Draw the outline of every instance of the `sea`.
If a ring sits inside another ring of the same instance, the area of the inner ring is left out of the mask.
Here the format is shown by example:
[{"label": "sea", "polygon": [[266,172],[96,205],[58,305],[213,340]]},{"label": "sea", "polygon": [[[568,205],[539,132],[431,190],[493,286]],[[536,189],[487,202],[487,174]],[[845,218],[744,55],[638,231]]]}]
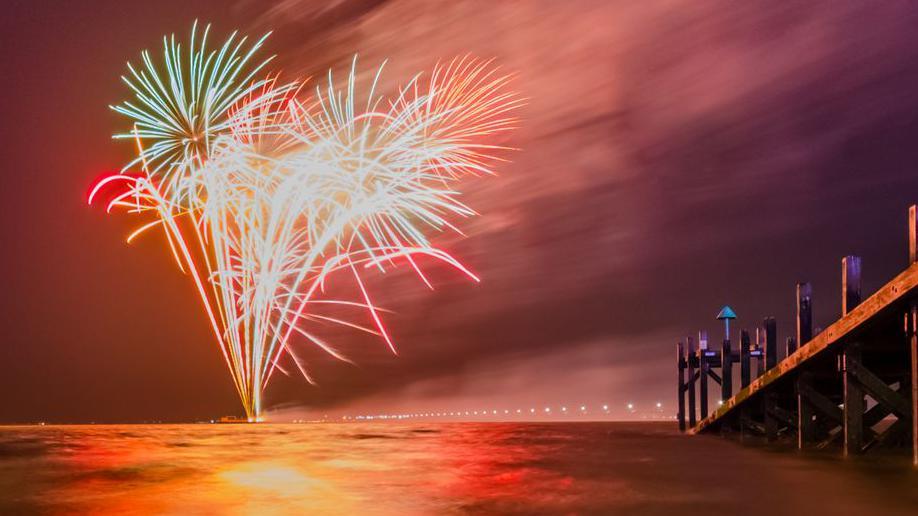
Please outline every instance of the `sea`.
[{"label": "sea", "polygon": [[748,446],[715,436],[684,436],[670,423],[367,423],[327,424],[252,424],[0,426],[0,514],[302,514],[317,515],[574,514],[714,516],[749,515],[918,515],[918,473],[904,458],[868,457],[848,461],[833,453],[804,455],[759,445]]}]

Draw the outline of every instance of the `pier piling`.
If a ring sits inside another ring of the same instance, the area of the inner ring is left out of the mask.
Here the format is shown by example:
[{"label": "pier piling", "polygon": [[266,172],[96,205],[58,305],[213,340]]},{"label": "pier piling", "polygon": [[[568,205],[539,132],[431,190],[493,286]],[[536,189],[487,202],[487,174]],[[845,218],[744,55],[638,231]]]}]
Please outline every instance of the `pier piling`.
[{"label": "pier piling", "polygon": [[711,353],[708,347],[707,333],[703,331],[699,331],[699,349],[698,353],[699,365],[699,401],[700,417],[703,419],[708,416],[708,385],[711,369],[711,365],[710,361]]},{"label": "pier piling", "polygon": [[732,372],[733,354],[731,350],[731,343],[729,339],[724,339],[722,344],[721,357],[721,402],[722,402],[732,397]]},{"label": "pier piling", "polygon": [[774,368],[777,363],[777,331],[776,322],[774,317],[768,317],[764,319],[765,343],[765,371],[770,370]]},{"label": "pier piling", "polygon": [[751,380],[751,375],[750,336],[747,330],[741,330],[740,353],[741,379],[741,387],[744,388],[748,386]]},{"label": "pier piling", "polygon": [[688,420],[691,427],[696,426],[696,412],[695,385],[698,375],[696,371],[697,357],[692,338],[688,337],[687,341],[688,379]]},{"label": "pier piling", "polygon": [[685,414],[685,397],[687,388],[685,380],[686,362],[686,356],[684,343],[680,341],[676,345],[677,355],[677,367],[678,371],[677,394],[677,415],[680,431],[685,431],[686,427]]},{"label": "pier piling", "polygon": [[812,288],[811,284],[807,282],[797,283],[796,290],[797,290],[796,323],[797,327],[796,342],[799,347],[812,339],[813,333],[812,304]]}]

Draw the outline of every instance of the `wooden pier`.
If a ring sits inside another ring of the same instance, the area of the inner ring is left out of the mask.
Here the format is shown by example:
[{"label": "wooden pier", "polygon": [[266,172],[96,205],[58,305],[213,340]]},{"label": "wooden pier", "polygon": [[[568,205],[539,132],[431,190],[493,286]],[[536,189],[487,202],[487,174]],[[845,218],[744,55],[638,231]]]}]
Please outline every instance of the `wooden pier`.
[{"label": "wooden pier", "polygon": [[[908,267],[865,300],[861,292],[861,258],[851,255],[841,260],[841,318],[823,330],[814,332],[812,310],[814,293],[809,283],[797,283],[796,333],[786,338],[783,360],[778,361],[778,340],[775,319],[767,316],[754,331],[741,330],[738,346],[726,338],[717,349],[710,348],[706,332],[677,343],[678,385],[678,417],[680,428],[692,433],[719,432],[723,434],[758,435],[769,441],[793,443],[798,449],[838,449],[847,457],[882,448],[908,450],[914,465],[918,466],[918,281],[918,212],[913,205],[908,212]],[[708,411],[708,382],[720,388],[720,402],[709,415]],[[739,389],[733,394],[734,366],[739,363]],[[696,389],[699,395],[696,420]]]}]

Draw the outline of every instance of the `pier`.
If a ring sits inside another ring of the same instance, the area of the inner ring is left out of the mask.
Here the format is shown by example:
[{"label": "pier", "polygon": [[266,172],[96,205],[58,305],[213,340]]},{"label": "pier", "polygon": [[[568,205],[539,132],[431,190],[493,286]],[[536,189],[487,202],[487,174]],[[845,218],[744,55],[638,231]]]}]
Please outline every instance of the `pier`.
[{"label": "pier", "polygon": [[[908,267],[868,297],[861,296],[861,257],[847,256],[841,259],[841,317],[823,330],[813,329],[813,288],[806,281],[796,284],[796,332],[783,340],[783,359],[779,361],[777,326],[774,317],[764,317],[756,327],[739,331],[739,342],[730,342],[728,329],[727,338],[713,347],[704,331],[677,342],[678,414],[679,428],[691,434],[708,433],[761,437],[770,442],[787,443],[801,450],[834,449],[850,457],[881,449],[907,450],[914,465],[918,466],[918,263],[918,211],[914,205],[908,209]],[[720,401],[708,412],[708,388],[720,389]],[[728,306],[718,316],[728,326],[735,315]],[[734,393],[734,374],[740,377]]]}]

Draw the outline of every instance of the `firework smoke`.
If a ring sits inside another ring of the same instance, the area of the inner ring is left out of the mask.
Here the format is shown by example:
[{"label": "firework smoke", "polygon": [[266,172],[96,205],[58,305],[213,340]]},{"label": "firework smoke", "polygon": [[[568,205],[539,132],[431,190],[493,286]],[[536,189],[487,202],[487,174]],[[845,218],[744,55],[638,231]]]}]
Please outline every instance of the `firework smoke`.
[{"label": "firework smoke", "polygon": [[[264,389],[275,371],[297,370],[311,383],[307,369],[294,350],[294,342],[309,342],[340,360],[349,360],[343,353],[311,332],[310,323],[333,323],[379,336],[396,352],[381,318],[384,311],[374,304],[363,277],[402,265],[412,267],[423,283],[431,286],[415,259],[422,254],[445,263],[476,281],[477,277],[450,254],[430,243],[429,233],[460,230],[450,221],[475,214],[458,199],[457,182],[465,176],[489,174],[503,147],[488,143],[489,136],[512,129],[521,99],[506,87],[509,79],[487,63],[463,57],[437,67],[427,76],[415,75],[389,99],[376,91],[382,72],[380,66],[366,95],[358,93],[355,58],[342,89],[330,73],[314,90],[302,82],[284,83],[264,71],[270,60],[252,61],[268,35],[249,45],[247,38],[233,34],[218,50],[207,50],[208,26],[200,35],[195,23],[187,49],[170,36],[163,41],[163,64],[160,68],[148,52],[142,53],[143,67],[128,66],[129,74],[123,78],[135,98],[112,108],[132,121],[131,130],[114,136],[134,142],[138,154],[120,173],[101,178],[89,195],[90,204],[104,190],[121,186],[108,201],[108,211],[116,207],[151,218],[128,237],[128,242],[149,229],[162,229],[179,267],[192,277],[249,420],[261,415]],[[337,275],[350,275],[357,285],[352,299],[328,299],[324,287]],[[322,313],[329,306],[357,307],[369,314],[372,326]]]}]

